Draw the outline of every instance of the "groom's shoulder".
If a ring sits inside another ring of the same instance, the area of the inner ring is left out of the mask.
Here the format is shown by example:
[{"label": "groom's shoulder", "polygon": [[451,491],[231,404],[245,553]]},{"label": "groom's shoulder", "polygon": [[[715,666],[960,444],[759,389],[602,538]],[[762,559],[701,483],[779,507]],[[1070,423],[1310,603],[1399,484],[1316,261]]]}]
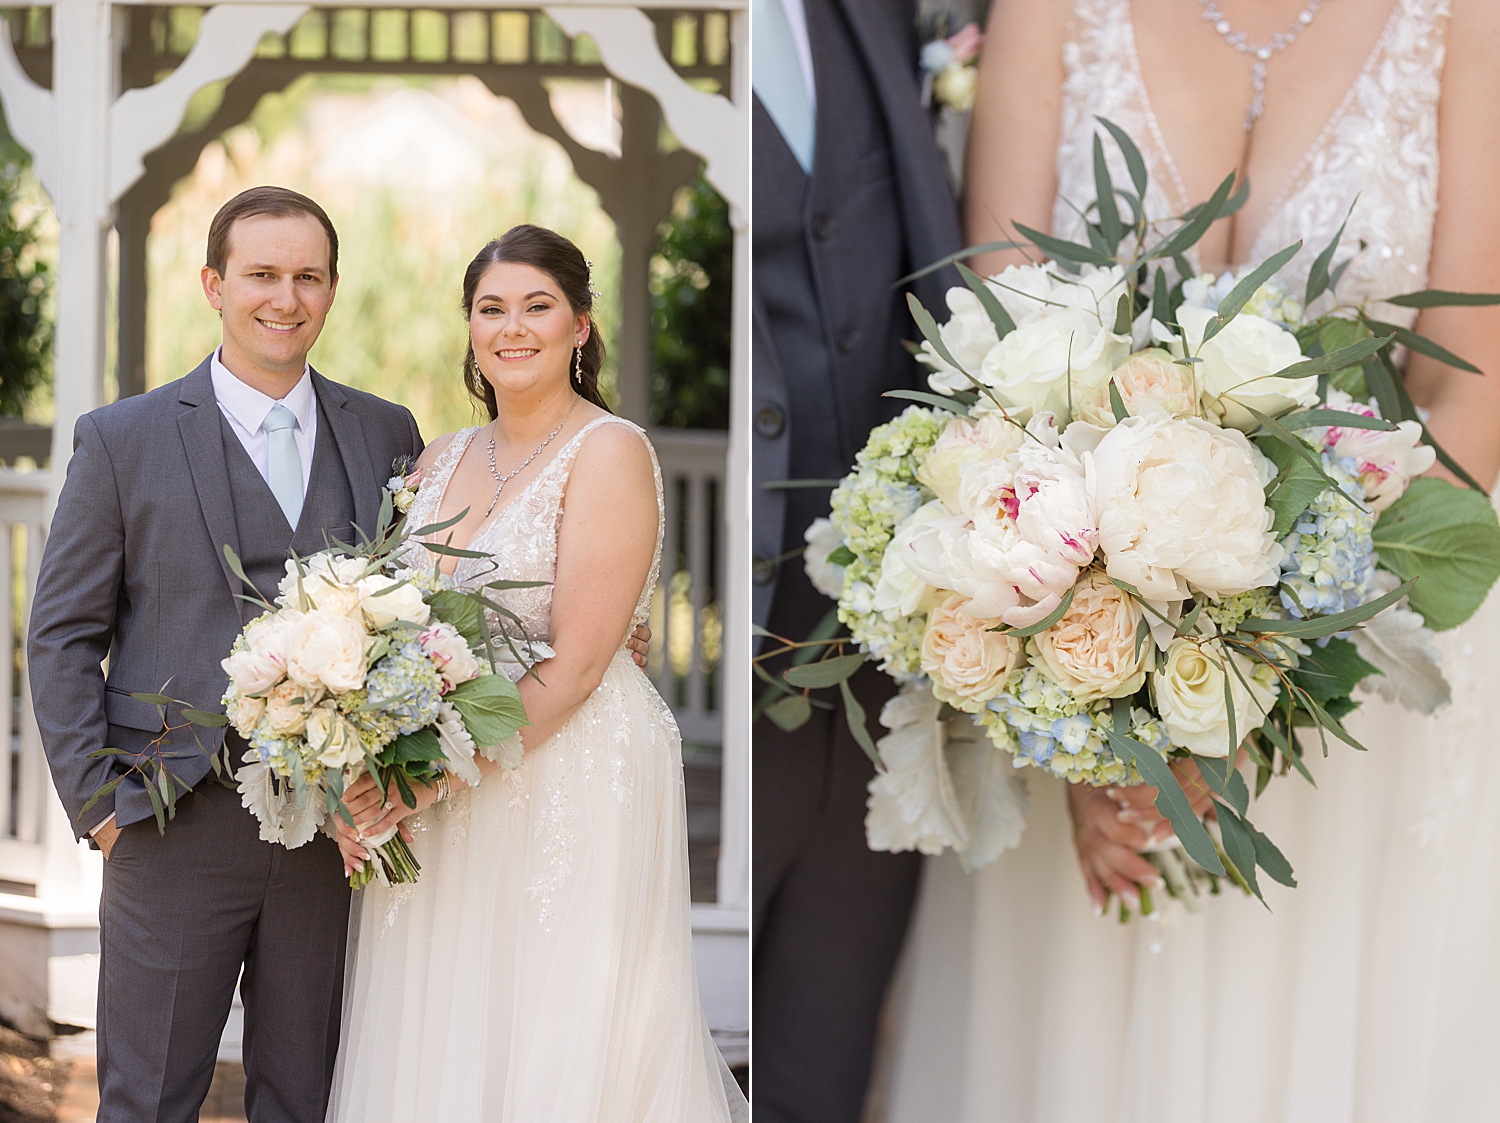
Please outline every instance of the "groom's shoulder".
[{"label": "groom's shoulder", "polygon": [[129,396],[90,411],[80,418],[79,428],[90,425],[106,438],[133,434],[144,435],[142,427],[154,420],[173,419],[184,410],[181,403],[183,386],[191,375],[160,386],[146,393]]},{"label": "groom's shoulder", "polygon": [[414,416],[406,406],[328,378],[320,372],[314,371],[326,392],[339,402],[345,410],[351,410],[366,420],[389,427],[404,437],[417,431]]}]

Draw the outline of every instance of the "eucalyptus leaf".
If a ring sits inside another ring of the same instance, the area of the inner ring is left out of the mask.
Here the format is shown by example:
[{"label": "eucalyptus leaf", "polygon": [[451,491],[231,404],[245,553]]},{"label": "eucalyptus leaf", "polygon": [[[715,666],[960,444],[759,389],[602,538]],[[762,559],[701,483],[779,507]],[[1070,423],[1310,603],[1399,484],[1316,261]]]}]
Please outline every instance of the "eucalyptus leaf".
[{"label": "eucalyptus leaf", "polygon": [[1411,579],[1384,595],[1355,608],[1343,612],[1304,619],[1247,619],[1241,623],[1239,630],[1256,633],[1275,633],[1305,639],[1320,638],[1347,630],[1354,625],[1372,617],[1398,601],[1410,591],[1417,582]]},{"label": "eucalyptus leaf", "polygon": [[1144,199],[1147,191],[1148,179],[1146,164],[1138,148],[1125,130],[1111,121],[1101,116],[1096,116],[1096,120],[1111,134],[1120,149],[1138,198]]},{"label": "eucalyptus leaf", "polygon": [[1239,816],[1222,802],[1214,801],[1225,852],[1235,869],[1252,893],[1264,904],[1264,898],[1259,886],[1255,872],[1256,860],[1253,840]]},{"label": "eucalyptus leaf", "polygon": [[[1231,172],[1221,183],[1210,199],[1193,217],[1153,246],[1143,257],[1147,260],[1178,256],[1184,253],[1199,241],[1220,215],[1233,188],[1236,173]],[[1179,269],[1185,277],[1190,272]]]},{"label": "eucalyptus leaf", "polygon": [[1121,241],[1124,233],[1118,209],[1115,202],[1113,185],[1104,155],[1102,138],[1096,133],[1093,138],[1093,170],[1100,230],[1108,251],[1113,255]]},{"label": "eucalyptus leaf", "polygon": [[1277,847],[1251,824],[1246,819],[1243,824],[1253,840],[1257,864],[1274,880],[1290,888],[1295,888],[1297,884],[1290,864]]},{"label": "eucalyptus leaf", "polygon": [[1277,377],[1290,379],[1324,375],[1361,362],[1366,358],[1374,354],[1391,341],[1391,335],[1371,336],[1327,354],[1305,360],[1276,372]]},{"label": "eucalyptus leaf", "polygon": [[1330,287],[1329,269],[1345,230],[1347,223],[1358,200],[1357,194],[1334,237],[1315,259],[1310,268],[1304,298],[1304,307],[1308,306]]},{"label": "eucalyptus leaf", "polygon": [[1030,625],[1015,628],[1001,627],[992,630],[1015,637],[1027,637],[1035,635],[1055,625],[1066,612],[1071,604],[1077,588],[1076,584],[1065,593],[1057,607],[1043,619]]},{"label": "eucalyptus leaf", "polygon": [[1396,341],[1414,352],[1428,356],[1446,364],[1471,373],[1482,374],[1481,369],[1430,339],[1406,328],[1370,319],[1364,318],[1368,326],[1377,333],[1394,334]]},{"label": "eucalyptus leaf", "polygon": [[793,686],[808,689],[815,689],[833,686],[851,677],[865,661],[865,656],[860,653],[829,658],[815,663],[809,663],[788,668],[783,674],[784,679]]},{"label": "eucalyptus leaf", "polygon": [[950,412],[963,417],[969,417],[969,409],[951,397],[931,392],[904,389],[887,391],[882,394],[883,397],[913,401]]},{"label": "eucalyptus leaf", "polygon": [[914,272],[899,278],[892,286],[893,291],[909,283],[963,260],[986,253],[1025,248],[1029,244],[1008,239],[988,242],[975,245],[945,256],[930,264]]},{"label": "eucalyptus leaf", "polygon": [[1178,838],[1190,856],[1208,871],[1223,876],[1225,872],[1212,841],[1191,806],[1176,777],[1166,760],[1154,749],[1111,729],[1108,736],[1112,751],[1124,762],[1133,763],[1146,781],[1159,789],[1156,806],[1171,823]]},{"label": "eucalyptus leaf", "polygon": [[846,679],[838,683],[844,704],[847,725],[858,744],[879,770],[883,770],[883,765],[877,748],[867,729],[865,711],[854,695]]},{"label": "eucalyptus leaf", "polygon": [[1276,274],[1300,249],[1303,244],[1299,241],[1270,256],[1259,266],[1238,282],[1230,292],[1220,303],[1215,317],[1206,323],[1200,345],[1211,339],[1233,320],[1264,283]]},{"label": "eucalyptus leaf", "polygon": [[956,268],[964,282],[975,295],[994,326],[999,339],[1003,339],[1017,327],[1013,320],[984,279],[962,264],[957,264]]},{"label": "eucalyptus leaf", "polygon": [[1115,264],[1112,256],[1093,247],[1083,245],[1052,236],[1019,223],[1014,223],[1017,230],[1032,241],[1034,245],[1056,261],[1105,266]]},{"label": "eucalyptus leaf", "polygon": [[1124,421],[1129,415],[1115,380],[1111,378],[1108,383],[1108,388],[1111,408],[1113,416],[1116,422]]},{"label": "eucalyptus leaf", "polygon": [[1293,430],[1317,427],[1338,426],[1344,428],[1363,429],[1381,431],[1394,431],[1399,427],[1391,421],[1335,409],[1307,409],[1284,415],[1279,419],[1286,428]]},{"label": "eucalyptus leaf", "polygon": [[784,696],[764,708],[764,714],[783,731],[789,733],[805,724],[811,716],[811,707],[806,697],[800,693]]},{"label": "eucalyptus leaf", "polygon": [[1383,302],[1403,307],[1422,309],[1447,306],[1487,306],[1500,304],[1500,294],[1455,292],[1440,290],[1424,290],[1388,298]]},{"label": "eucalyptus leaf", "polygon": [[1435,632],[1450,629],[1472,617],[1500,574],[1500,527],[1493,507],[1484,493],[1458,487],[1442,479],[1423,477],[1412,480],[1407,492],[1380,515],[1372,536],[1382,567],[1409,581],[1421,578],[1410,592],[1411,605]]},{"label": "eucalyptus leaf", "polygon": [[1281,471],[1268,490],[1266,503],[1275,515],[1272,532],[1278,538],[1290,530],[1311,502],[1331,486],[1327,476],[1319,469],[1315,469],[1284,442],[1273,439],[1260,439],[1255,443]]}]

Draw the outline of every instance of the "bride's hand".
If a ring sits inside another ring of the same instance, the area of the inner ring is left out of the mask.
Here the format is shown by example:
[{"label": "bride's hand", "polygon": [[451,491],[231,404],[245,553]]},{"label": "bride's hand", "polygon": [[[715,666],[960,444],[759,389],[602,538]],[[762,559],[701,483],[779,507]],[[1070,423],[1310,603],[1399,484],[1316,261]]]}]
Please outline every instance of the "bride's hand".
[{"label": "bride's hand", "polygon": [[[394,780],[385,794],[381,792],[372,776],[366,771],[344,793],[344,802],[355,824],[352,828],[340,816],[335,819],[338,834],[362,845],[364,837],[373,837],[432,805],[437,799],[437,787],[418,783],[409,785],[417,803],[415,808],[405,805]],[[400,829],[403,838],[411,842],[412,836],[403,824]]]},{"label": "bride's hand", "polygon": [[1119,807],[1106,791],[1082,783],[1069,785],[1069,807],[1074,825],[1074,840],[1089,897],[1098,913],[1106,907],[1109,893],[1114,893],[1135,908],[1139,903],[1138,885],[1143,884],[1153,889],[1160,888],[1162,881],[1155,868],[1138,853],[1147,843],[1148,835],[1140,826],[1121,821]]},{"label": "bride's hand", "polygon": [[645,669],[647,665],[651,635],[650,628],[643,624],[635,629],[627,641],[627,646],[631,652],[631,656],[639,668]]},{"label": "bride's hand", "polygon": [[[1130,787],[1112,787],[1105,790],[1118,807],[1118,817],[1123,822],[1139,826],[1146,835],[1149,842],[1158,842],[1170,836],[1174,832],[1170,823],[1155,806],[1158,788],[1148,785],[1138,785]],[[1172,768],[1194,811],[1200,818],[1212,812],[1212,798],[1211,793],[1195,762],[1190,760],[1173,763]],[[1246,759],[1246,754],[1241,749],[1236,765]]]}]

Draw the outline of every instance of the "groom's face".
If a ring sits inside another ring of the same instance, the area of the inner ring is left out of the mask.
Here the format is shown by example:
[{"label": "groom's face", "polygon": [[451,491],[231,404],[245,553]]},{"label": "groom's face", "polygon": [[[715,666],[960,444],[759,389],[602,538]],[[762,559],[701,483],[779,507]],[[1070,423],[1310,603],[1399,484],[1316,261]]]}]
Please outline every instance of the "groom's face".
[{"label": "groom's face", "polygon": [[337,280],[330,275],[330,243],[320,223],[310,216],[253,215],[232,224],[223,277],[205,265],[201,279],[210,304],[221,313],[223,324],[225,365],[237,374],[300,377],[308,354],[320,332],[333,301]]}]

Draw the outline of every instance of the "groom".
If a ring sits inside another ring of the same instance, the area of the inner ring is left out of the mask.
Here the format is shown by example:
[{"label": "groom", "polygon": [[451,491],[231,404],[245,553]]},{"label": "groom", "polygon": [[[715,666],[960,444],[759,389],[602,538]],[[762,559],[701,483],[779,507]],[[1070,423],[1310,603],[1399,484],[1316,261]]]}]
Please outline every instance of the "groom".
[{"label": "groom", "polygon": [[[330,220],[317,202],[285,189],[261,186],[238,195],[221,209],[210,226],[202,288],[223,321],[223,344],[184,379],[82,416],[40,569],[28,649],[33,705],[57,790],[80,838],[91,835],[104,854],[98,1023],[99,1123],[195,1121],[211,1082],[218,1045],[238,981],[245,1008],[246,1112],[253,1123],[322,1123],[337,1050],[350,896],[334,841],[321,835],[295,851],[264,843],[236,793],[218,784],[188,730],[173,735],[174,771],[193,788],[161,835],[146,790],[134,776],[80,815],[91,794],[120,771],[119,758],[89,756],[103,746],[139,752],[163,732],[157,707],[132,699],[131,692],[161,692],[215,710],[226,682],[219,663],[255,609],[222,552],[227,542],[257,589],[274,593],[290,548],[305,555],[374,525],[393,459],[418,455],[423,441],[408,409],[330,382],[306,363],[337,292],[338,241]],[[248,746],[230,730],[231,754],[237,762]]]}]

